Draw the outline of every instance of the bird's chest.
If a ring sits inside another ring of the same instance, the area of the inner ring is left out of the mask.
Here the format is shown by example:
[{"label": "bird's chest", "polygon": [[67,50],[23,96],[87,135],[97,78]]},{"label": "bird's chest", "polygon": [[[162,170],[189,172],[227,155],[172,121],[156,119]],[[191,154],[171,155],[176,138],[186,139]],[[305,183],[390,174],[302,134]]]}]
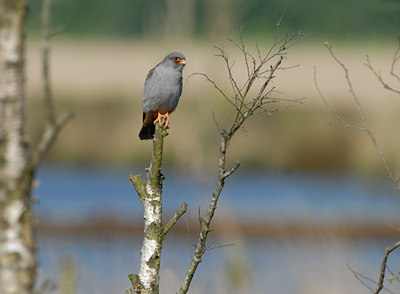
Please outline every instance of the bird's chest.
[{"label": "bird's chest", "polygon": [[172,73],[168,72],[155,72],[151,78],[147,81],[145,86],[145,90],[143,94],[143,104],[144,108],[154,109],[159,108],[174,110],[178,103],[182,88],[181,76]]}]

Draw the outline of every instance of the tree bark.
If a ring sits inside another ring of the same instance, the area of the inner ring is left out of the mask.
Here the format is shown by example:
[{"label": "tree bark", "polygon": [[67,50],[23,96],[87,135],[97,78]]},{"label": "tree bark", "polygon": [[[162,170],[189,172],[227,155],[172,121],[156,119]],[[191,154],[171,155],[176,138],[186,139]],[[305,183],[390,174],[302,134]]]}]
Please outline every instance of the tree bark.
[{"label": "tree bark", "polygon": [[150,166],[146,171],[147,179],[143,180],[139,175],[131,176],[130,179],[134,186],[138,194],[144,210],[144,234],[143,243],[141,251],[141,261],[139,275],[131,275],[130,277],[136,293],[151,294],[159,293],[159,271],[163,236],[162,217],[162,206],[161,202],[162,196],[162,185],[161,168],[164,138],[166,135],[166,130],[157,126],[153,144],[153,151]]},{"label": "tree bark", "polygon": [[129,275],[135,293],[148,294],[159,294],[159,272],[162,246],[165,236],[182,215],[186,212],[186,203],[183,203],[181,207],[169,221],[163,227],[162,218],[162,181],[164,177],[161,172],[164,139],[167,134],[166,129],[157,125],[153,143],[152,157],[150,167],[146,169],[146,180],[143,180],[140,175],[134,175],[130,176],[130,181],[138,194],[144,210],[144,232],[143,243],[141,251],[141,261],[139,274],[133,274]]},{"label": "tree bark", "polygon": [[25,101],[24,86],[24,76],[25,24],[27,9],[27,4],[25,0],[0,0],[0,294],[23,294],[32,292],[36,274],[36,247],[32,232],[32,214],[30,209],[32,180],[34,176],[34,170],[29,163],[27,147],[24,136],[24,105]]}]

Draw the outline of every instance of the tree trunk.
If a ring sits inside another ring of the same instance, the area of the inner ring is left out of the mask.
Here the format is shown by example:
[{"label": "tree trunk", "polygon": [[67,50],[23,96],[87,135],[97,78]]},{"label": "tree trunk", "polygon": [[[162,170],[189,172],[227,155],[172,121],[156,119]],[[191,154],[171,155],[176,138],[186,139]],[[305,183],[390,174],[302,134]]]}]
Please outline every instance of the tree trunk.
[{"label": "tree trunk", "polygon": [[[152,158],[150,163],[150,167],[146,169],[147,179],[143,180],[140,175],[131,175],[130,180],[137,192],[144,209],[144,234],[141,255],[140,269],[139,274],[130,274],[129,276],[135,293],[139,294],[159,294],[159,274],[161,254],[163,241],[166,235],[179,219],[186,211],[187,206],[184,202],[181,207],[169,221],[163,227],[162,218],[162,182],[164,178],[161,172],[164,139],[167,134],[166,128],[157,126],[153,142]],[[129,289],[126,293],[133,293]]]},{"label": "tree trunk", "polygon": [[25,23],[27,8],[26,0],[0,0],[0,294],[21,294],[32,293],[36,272],[36,248],[32,232],[32,216],[30,208],[32,180],[34,176],[34,170],[29,162],[27,144],[24,137],[24,73]]}]

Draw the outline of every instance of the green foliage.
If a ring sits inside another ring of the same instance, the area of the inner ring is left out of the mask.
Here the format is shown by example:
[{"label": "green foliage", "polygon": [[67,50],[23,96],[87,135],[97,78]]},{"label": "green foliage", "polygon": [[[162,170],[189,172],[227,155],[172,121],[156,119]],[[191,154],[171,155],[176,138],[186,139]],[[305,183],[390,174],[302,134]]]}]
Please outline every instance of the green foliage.
[{"label": "green foliage", "polygon": [[[247,34],[262,35],[266,32],[272,34],[275,30],[274,23],[285,8],[285,15],[282,27],[289,31],[302,31],[311,33],[315,36],[331,37],[348,39],[359,38],[391,37],[397,33],[400,26],[400,0],[339,0],[335,1],[325,0],[273,0],[269,1],[247,0],[231,0],[223,5],[206,0],[188,0],[192,8],[183,9],[173,15],[181,18],[177,23],[182,27],[190,27],[189,36],[206,37],[212,35],[218,30],[221,23],[210,24],[218,15],[218,19],[226,19],[227,25],[231,30],[240,25],[246,28]],[[113,1],[101,0],[71,1],[58,0],[55,6],[53,19],[56,25],[63,25],[67,24],[71,35],[130,36],[150,38],[164,34],[168,16],[174,12],[169,9],[167,0],[141,0],[131,1],[117,0]],[[30,0],[31,12],[29,26],[31,31],[39,32],[41,0]],[[182,23],[186,21],[192,24]]]}]

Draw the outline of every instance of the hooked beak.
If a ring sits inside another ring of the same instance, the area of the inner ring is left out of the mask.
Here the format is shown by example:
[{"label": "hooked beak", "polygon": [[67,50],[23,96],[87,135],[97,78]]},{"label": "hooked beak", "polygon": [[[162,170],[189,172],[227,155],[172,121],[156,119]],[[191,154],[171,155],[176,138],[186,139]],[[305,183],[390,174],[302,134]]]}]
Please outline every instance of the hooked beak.
[{"label": "hooked beak", "polygon": [[185,59],[182,58],[179,62],[180,65],[185,65],[186,64]]}]

